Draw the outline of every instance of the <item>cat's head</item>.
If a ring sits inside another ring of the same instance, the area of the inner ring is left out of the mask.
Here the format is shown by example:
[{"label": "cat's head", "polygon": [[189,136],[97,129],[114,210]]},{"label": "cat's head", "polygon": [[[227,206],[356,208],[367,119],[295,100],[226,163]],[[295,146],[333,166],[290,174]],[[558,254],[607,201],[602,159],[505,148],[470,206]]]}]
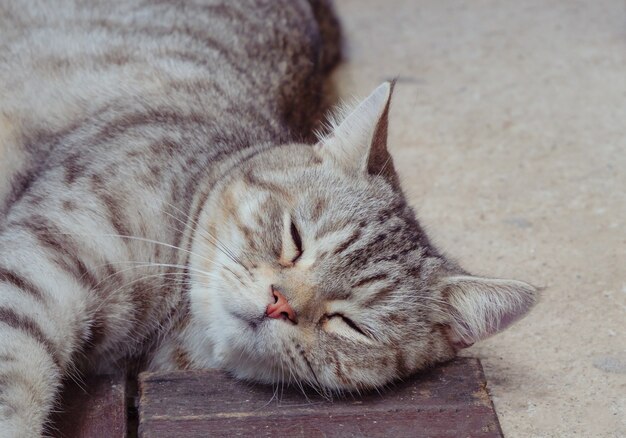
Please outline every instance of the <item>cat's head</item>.
[{"label": "cat's head", "polygon": [[403,195],[387,147],[387,121],[393,85],[385,82],[351,112],[346,111],[331,122],[330,132],[315,145],[292,144],[271,148],[248,159],[221,181],[207,201],[194,240],[192,266],[200,281],[192,290],[191,310],[208,346],[213,358],[209,363],[225,368],[238,377],[268,382],[296,380],[329,389],[356,390],[377,387],[454,356],[458,350],[501,330],[525,314],[537,299],[534,287],[519,281],[473,277],[443,256],[430,243]]}]

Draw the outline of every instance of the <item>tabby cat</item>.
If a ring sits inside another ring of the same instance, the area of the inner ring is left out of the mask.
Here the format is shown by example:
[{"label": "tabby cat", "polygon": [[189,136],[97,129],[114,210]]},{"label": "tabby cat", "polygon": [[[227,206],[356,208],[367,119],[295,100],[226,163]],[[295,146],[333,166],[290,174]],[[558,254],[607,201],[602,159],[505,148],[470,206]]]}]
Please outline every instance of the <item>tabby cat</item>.
[{"label": "tabby cat", "polygon": [[106,372],[132,362],[151,370],[218,367],[237,377],[262,382],[294,381],[332,392],[372,389],[454,356],[457,351],[508,326],[531,308],[537,295],[533,286],[517,281],[473,277],[432,247],[404,196],[387,147],[387,125],[393,84],[384,83],[358,105],[335,112],[323,134],[311,140],[321,107],[322,83],[339,56],[339,28],[324,0],[199,0],[180,2],[148,0],[0,0],[0,436],[41,436],[63,380],[88,371]]}]

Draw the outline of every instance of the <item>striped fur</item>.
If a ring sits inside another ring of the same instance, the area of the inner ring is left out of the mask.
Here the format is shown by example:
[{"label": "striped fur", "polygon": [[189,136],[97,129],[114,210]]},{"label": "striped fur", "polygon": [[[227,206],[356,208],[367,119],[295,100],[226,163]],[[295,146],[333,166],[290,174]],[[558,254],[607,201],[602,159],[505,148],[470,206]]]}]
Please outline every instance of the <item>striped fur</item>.
[{"label": "striped fur", "polygon": [[[312,133],[321,110],[322,81],[339,57],[338,26],[326,1],[318,0],[92,1],[70,0],[13,2],[0,0],[0,435],[35,436],[42,434],[62,378],[87,370],[108,371],[132,361],[153,370],[220,367],[242,378],[274,383],[288,380],[313,385],[326,392],[374,388],[453,356],[458,349],[497,331],[525,313],[534,302],[534,289],[522,282],[483,280],[470,276],[432,247],[403,196],[386,144],[387,122],[392,86],[385,83],[357,107],[340,115],[315,145]],[[297,324],[264,316],[272,300],[271,287],[280,290],[298,315]]]}]

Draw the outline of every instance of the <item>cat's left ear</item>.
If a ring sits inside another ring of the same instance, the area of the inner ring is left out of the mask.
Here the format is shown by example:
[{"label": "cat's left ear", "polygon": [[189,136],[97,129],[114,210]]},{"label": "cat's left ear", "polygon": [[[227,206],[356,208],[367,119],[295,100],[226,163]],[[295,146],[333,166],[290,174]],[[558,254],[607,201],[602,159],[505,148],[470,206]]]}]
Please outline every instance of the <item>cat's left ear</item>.
[{"label": "cat's left ear", "polygon": [[464,348],[503,330],[527,314],[536,302],[538,297],[538,292],[535,287],[522,281],[484,278],[469,276],[450,276],[443,279],[441,287],[443,294],[448,306],[449,320],[447,324],[450,343],[457,349]]},{"label": "cat's left ear", "polygon": [[340,120],[331,120],[332,130],[331,134],[322,140],[321,146],[323,153],[329,154],[343,167],[349,170],[366,173],[370,175],[386,177],[394,186],[398,184],[397,177],[391,156],[387,150],[388,120],[389,109],[395,81],[382,83],[362,102]]}]

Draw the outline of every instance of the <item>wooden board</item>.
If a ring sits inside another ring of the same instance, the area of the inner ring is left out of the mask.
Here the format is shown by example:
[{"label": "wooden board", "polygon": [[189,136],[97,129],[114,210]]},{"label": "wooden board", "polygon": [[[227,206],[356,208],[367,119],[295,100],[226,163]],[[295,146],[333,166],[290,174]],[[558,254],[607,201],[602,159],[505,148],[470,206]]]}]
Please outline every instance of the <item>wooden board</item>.
[{"label": "wooden board", "polygon": [[64,387],[58,412],[53,415],[49,429],[49,434],[55,437],[70,438],[94,438],[98,437],[107,438],[125,438],[127,433],[126,380],[124,376],[87,376],[80,385],[70,382]]},{"label": "wooden board", "polygon": [[486,388],[485,378],[479,360],[471,358],[459,358],[389,389],[382,394],[374,393],[359,397],[350,397],[330,402],[309,394],[308,399],[296,389],[281,389],[276,394],[271,387],[248,384],[237,381],[218,371],[155,373],[142,373],[139,379],[139,436],[144,438],[253,436],[298,437],[502,437],[501,429]]}]

